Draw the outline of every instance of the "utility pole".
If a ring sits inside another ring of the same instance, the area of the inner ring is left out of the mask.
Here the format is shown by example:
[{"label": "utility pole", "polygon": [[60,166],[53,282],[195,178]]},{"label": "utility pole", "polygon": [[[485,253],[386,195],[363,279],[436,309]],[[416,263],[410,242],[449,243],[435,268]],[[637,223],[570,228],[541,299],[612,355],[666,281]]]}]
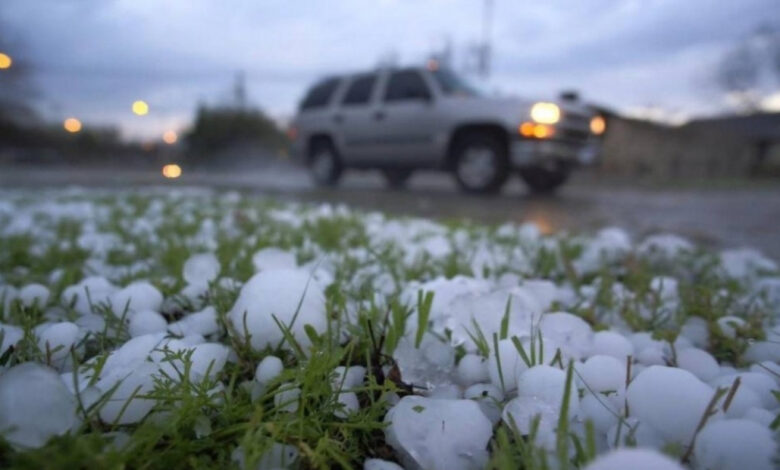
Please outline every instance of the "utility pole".
[{"label": "utility pole", "polygon": [[234,98],[234,103],[237,108],[242,110],[246,108],[246,103],[247,99],[246,92],[245,79],[245,75],[243,71],[239,71],[236,75],[233,92]]},{"label": "utility pole", "polygon": [[482,37],[478,52],[478,71],[481,76],[485,78],[489,75],[492,49],[491,44],[492,20],[493,0],[484,0],[483,7]]}]

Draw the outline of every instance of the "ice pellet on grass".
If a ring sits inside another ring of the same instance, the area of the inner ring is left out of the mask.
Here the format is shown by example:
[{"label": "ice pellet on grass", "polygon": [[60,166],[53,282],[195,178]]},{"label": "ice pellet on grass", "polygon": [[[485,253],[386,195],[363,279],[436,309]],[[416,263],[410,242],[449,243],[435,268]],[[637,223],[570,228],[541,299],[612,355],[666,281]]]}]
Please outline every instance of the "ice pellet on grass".
[{"label": "ice pellet on grass", "polygon": [[324,288],[304,270],[292,269],[278,269],[270,271],[265,270],[255,275],[243,286],[233,307],[228,314],[232,327],[231,332],[237,334],[242,341],[248,333],[253,349],[260,350],[270,346],[274,348],[281,344],[288,349],[293,348],[284,337],[282,326],[289,329],[297,342],[306,350],[312,344],[303,326],[310,325],[319,335],[327,329],[327,319],[325,309]]},{"label": "ice pellet on grass", "polygon": [[131,337],[135,337],[152,333],[162,332],[166,330],[168,324],[164,317],[160,313],[149,310],[146,310],[133,314],[128,323],[128,331]]},{"label": "ice pellet on grass", "polygon": [[518,396],[507,403],[504,407],[502,413],[502,420],[509,426],[516,426],[519,431],[524,435],[530,434],[532,424],[535,419],[539,419],[539,430],[544,433],[552,432],[557,424],[557,421],[560,414],[560,407],[535,396]]},{"label": "ice pellet on grass", "polygon": [[220,271],[220,264],[216,256],[212,253],[203,253],[190,256],[184,264],[182,274],[185,281],[190,284],[195,285],[206,285],[217,278]]},{"label": "ice pellet on grass", "polygon": [[29,307],[36,305],[40,308],[46,307],[50,294],[50,292],[48,288],[40,284],[29,284],[19,289],[18,297],[24,306]]},{"label": "ice pellet on grass", "polygon": [[373,458],[375,459],[368,459],[364,462],[363,466],[363,470],[405,470],[396,463],[385,460],[379,459]]},{"label": "ice pellet on grass", "polygon": [[712,470],[770,470],[776,468],[773,462],[778,449],[772,432],[768,427],[749,420],[737,419],[713,421],[707,424],[698,435],[694,447],[694,457],[697,467]]},{"label": "ice pellet on grass", "polygon": [[627,391],[627,399],[631,414],[657,431],[669,443],[687,445],[692,438],[697,425],[714,393],[713,389],[689,372],[681,369],[661,366],[651,366],[641,372],[630,384]]},{"label": "ice pellet on grass", "polygon": [[576,364],[575,369],[579,375],[579,379],[583,381],[587,389],[594,393],[614,391],[621,391],[625,388],[626,380],[626,364],[611,356],[601,355],[596,355],[589,358],[583,363]]},{"label": "ice pellet on grass", "polygon": [[122,317],[124,315],[128,318],[138,311],[147,310],[159,311],[163,301],[163,296],[155,287],[148,282],[144,281],[137,281],[130,284],[124,288],[112,294],[109,298],[110,305],[114,314],[118,317]]},{"label": "ice pellet on grass", "polygon": [[686,370],[692,373],[704,382],[708,382],[716,378],[720,370],[717,362],[712,355],[705,351],[697,348],[687,348],[677,352],[677,364],[679,368]]},{"label": "ice pellet on grass", "polygon": [[592,343],[592,348],[589,355],[606,355],[614,357],[625,362],[627,356],[632,356],[634,353],[634,346],[627,338],[619,333],[612,331],[601,331],[593,334]]},{"label": "ice pellet on grass", "polygon": [[74,429],[80,421],[77,415],[77,403],[75,398],[68,390],[53,370],[41,365],[27,362],[13,367],[0,374],[0,430],[7,441],[15,446],[36,448],[42,446],[53,436],[60,435]]},{"label": "ice pellet on grass", "polygon": [[255,253],[252,258],[252,262],[256,272],[284,269],[294,269],[298,266],[296,258],[293,253],[274,247],[269,247],[260,250]]},{"label": "ice pellet on grass", "polygon": [[394,449],[405,468],[421,468],[433,470],[466,470],[483,468],[487,461],[487,445],[492,435],[492,427],[490,422],[480,409],[477,403],[471,400],[438,400],[415,396],[407,396],[387,412],[385,422],[389,424],[385,429],[386,442]]},{"label": "ice pellet on grass", "polygon": [[298,410],[300,398],[301,389],[297,387],[293,387],[291,383],[282,384],[274,396],[274,405],[280,410],[292,413],[296,412]]},{"label": "ice pellet on grass", "polygon": [[132,424],[140,422],[151,410],[155,406],[155,401],[144,397],[155,389],[153,375],[159,370],[154,364],[147,362],[135,364],[132,368],[118,367],[111,370],[95,384],[107,398],[100,408],[99,415],[102,421],[107,424]]},{"label": "ice pellet on grass", "polygon": [[[538,399],[558,409],[561,407],[566,389],[566,372],[560,369],[551,366],[543,365],[537,365],[525,371],[518,377],[517,388],[518,397],[530,397]],[[575,416],[579,407],[579,396],[573,379],[569,391],[569,408],[568,413],[570,418]]]},{"label": "ice pellet on grass", "polygon": [[284,369],[281,359],[275,356],[269,355],[262,359],[256,368],[255,375],[255,380],[264,385],[269,383],[278,376]]},{"label": "ice pellet on grass", "polygon": [[638,449],[620,449],[601,456],[585,467],[585,470],[685,470],[683,466],[669,457],[657,451],[637,448]]},{"label": "ice pellet on grass", "polygon": [[592,329],[582,318],[566,312],[557,312],[543,315],[539,327],[542,335],[546,338],[553,340],[565,355],[572,358],[577,359],[581,358],[592,349]]},{"label": "ice pellet on grass", "polygon": [[481,356],[474,354],[467,354],[458,362],[456,372],[458,381],[461,385],[468,386],[481,382],[485,382],[489,380],[489,374],[487,360]]},{"label": "ice pellet on grass", "polygon": [[187,314],[179,320],[168,325],[168,331],[179,336],[184,336],[196,334],[204,336],[212,335],[218,332],[220,328],[217,319],[216,309],[212,305],[200,311]]},{"label": "ice pellet on grass", "polygon": [[71,348],[74,347],[81,337],[79,328],[76,324],[69,322],[60,322],[52,324],[42,331],[38,336],[38,346],[47,356],[53,365],[61,367],[65,360],[71,357]]}]

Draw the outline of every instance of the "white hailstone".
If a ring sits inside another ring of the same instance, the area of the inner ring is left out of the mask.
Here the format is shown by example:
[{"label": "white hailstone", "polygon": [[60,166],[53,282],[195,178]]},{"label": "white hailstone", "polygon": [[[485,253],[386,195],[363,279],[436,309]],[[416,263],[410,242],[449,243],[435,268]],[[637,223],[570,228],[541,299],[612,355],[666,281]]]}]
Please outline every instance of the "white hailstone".
[{"label": "white hailstone", "polygon": [[768,410],[762,408],[756,407],[752,407],[747,410],[742,417],[745,419],[753,421],[762,425],[768,428],[777,416],[774,413]]},{"label": "white hailstone", "polygon": [[[756,364],[754,364],[750,367],[750,371],[764,374],[768,376],[774,380],[780,385],[780,362],[767,361],[763,361]],[[1,324],[0,328],[2,328]]]},{"label": "white hailstone", "polygon": [[749,362],[759,362],[770,361],[776,363],[780,362],[780,342],[776,340],[771,341],[755,341],[751,343],[743,354],[743,358]]},{"label": "white hailstone", "polygon": [[772,431],[767,427],[749,420],[735,419],[737,420],[720,420],[709,422],[698,435],[694,447],[693,456],[698,467],[710,470],[770,470],[776,468],[773,463],[773,459],[777,451],[777,444],[774,439]]},{"label": "white hailstone", "polygon": [[38,336],[38,345],[41,350],[48,354],[52,364],[60,368],[66,359],[70,358],[71,350],[79,341],[81,337],[80,329],[76,324],[69,322],[61,322],[52,324],[43,330]]},{"label": "white hailstone", "polygon": [[777,406],[777,401],[772,392],[778,388],[773,379],[764,374],[753,372],[741,372],[736,374],[719,376],[711,384],[716,387],[730,387],[738,376],[741,380],[740,388],[745,387],[750,389],[756,393],[761,401],[763,407],[770,409]]},{"label": "white hailstone", "polygon": [[701,380],[705,382],[709,382],[718,376],[720,371],[719,366],[714,357],[707,352],[703,350],[695,348],[688,348],[677,351],[677,366],[692,373]]},{"label": "white hailstone", "polygon": [[598,457],[593,462],[586,466],[584,470],[684,470],[684,467],[674,460],[662,453],[656,450],[635,448],[637,449],[619,449]]},{"label": "white hailstone", "polygon": [[458,399],[463,398],[463,391],[458,385],[454,384],[440,384],[425,392],[424,395],[429,398],[436,399]]},{"label": "white hailstone", "polygon": [[589,357],[584,363],[577,364],[575,368],[579,375],[581,380],[587,385],[586,389],[594,393],[614,391],[621,391],[625,388],[626,378],[626,367],[625,363],[611,356],[599,355]]},{"label": "white hailstone", "polygon": [[443,342],[431,335],[426,334],[417,349],[413,340],[405,337],[400,340],[393,354],[394,359],[405,382],[432,390],[441,385],[450,383],[455,360],[455,350],[451,345]]},{"label": "white hailstone", "polygon": [[464,398],[476,401],[479,405],[481,410],[490,420],[493,426],[501,419],[501,403],[504,399],[504,395],[499,388],[491,384],[474,384],[464,391]]},{"label": "white hailstone", "polygon": [[6,352],[7,349],[14,345],[23,338],[24,334],[23,330],[17,326],[0,323],[0,355]]},{"label": "white hailstone", "polygon": [[620,408],[615,404],[615,400],[601,394],[596,395],[588,393],[582,399],[580,403],[580,416],[584,419],[588,419],[592,420],[596,431],[602,434],[606,434],[612,426],[618,422],[620,414]]},{"label": "white hailstone", "polygon": [[154,381],[153,376],[158,370],[157,366],[149,362],[141,362],[129,367],[116,367],[108,371],[96,384],[97,388],[108,397],[100,408],[99,413],[100,419],[107,424],[132,424],[140,422],[151,410],[155,404],[155,400],[141,397],[153,391],[154,387]]},{"label": "white hailstone", "polygon": [[165,332],[158,332],[139,336],[133,338],[126,342],[118,349],[110,353],[103,368],[105,374],[115,368],[131,368],[137,363],[145,361],[149,355],[161,342],[165,336]]},{"label": "white hailstone", "polygon": [[86,332],[96,334],[105,331],[105,325],[106,327],[105,319],[102,315],[90,313],[82,314],[74,321],[80,328]]},{"label": "white hailstone", "polygon": [[724,335],[729,338],[736,338],[736,329],[744,326],[745,322],[742,318],[734,316],[723,316],[717,320],[717,324],[721,330]]},{"label": "white hailstone", "polygon": [[574,267],[578,273],[589,273],[597,271],[604,263],[614,262],[631,249],[631,242],[630,237],[623,229],[612,227],[600,230],[590,243],[586,244],[582,253],[579,258],[575,260]]},{"label": "white hailstone", "polygon": [[386,442],[394,449],[402,464],[407,468],[423,468],[433,470],[461,470],[481,468],[487,463],[488,454],[486,448],[492,434],[492,425],[473,400],[435,400],[417,396],[405,396],[385,415],[385,422],[389,424],[385,429]]},{"label": "white hailstone", "polygon": [[136,313],[130,317],[128,325],[128,331],[131,337],[135,337],[143,335],[165,331],[168,325],[167,321],[160,313],[149,310],[145,310]]},{"label": "white hailstone", "polygon": [[641,349],[637,355],[637,361],[645,366],[666,365],[667,361],[666,346],[662,344],[652,344],[642,349]]},{"label": "white hailstone", "polygon": [[257,464],[256,468],[260,470],[271,469],[276,469],[293,468],[295,463],[299,457],[299,450],[294,446],[274,442],[269,450],[263,453]]},{"label": "white hailstone", "polygon": [[265,385],[269,383],[274,379],[279,376],[284,369],[284,367],[281,359],[272,355],[268,355],[261,360],[256,369],[255,374],[255,381],[261,384]]},{"label": "white hailstone", "polygon": [[184,264],[182,276],[185,281],[189,284],[196,285],[207,285],[212,281],[216,279],[220,271],[220,264],[215,254],[211,253],[202,253],[190,256]]},{"label": "white hailstone", "polygon": [[701,317],[691,316],[686,321],[681,328],[680,333],[682,336],[690,340],[693,345],[699,348],[706,348],[709,343],[709,326],[707,321]]},{"label": "white hailstone", "polygon": [[[219,343],[205,343],[190,345],[171,339],[163,348],[173,353],[184,352],[190,356],[190,380],[197,383],[207,377],[212,380],[220,373],[226,363],[229,351],[228,347]],[[156,351],[150,356],[158,365],[160,370],[168,377],[178,380],[185,370],[185,362],[179,359],[172,359],[163,352]]]},{"label": "white hailstone", "polygon": [[191,313],[186,315],[176,322],[169,324],[167,330],[172,333],[179,336],[185,336],[195,334],[204,336],[208,336],[219,332],[219,325],[217,321],[217,317],[216,308],[209,306],[198,312]]},{"label": "white hailstone", "polygon": [[291,383],[281,384],[279,389],[274,396],[274,404],[278,409],[292,413],[298,411],[301,389],[296,387],[291,387]]},{"label": "white hailstone", "polygon": [[649,258],[655,261],[670,261],[683,253],[693,251],[694,245],[687,240],[679,236],[671,234],[657,234],[645,238],[641,244],[637,247],[637,251],[641,256]]},{"label": "white hailstone", "polygon": [[507,403],[504,407],[501,415],[504,422],[509,426],[515,425],[522,435],[529,435],[535,418],[539,420],[539,430],[543,433],[551,431],[557,426],[558,418],[560,414],[560,407],[549,402],[533,396],[518,396]]},{"label": "white hailstone", "polygon": [[65,288],[61,296],[62,302],[67,305],[73,304],[74,310],[83,315],[93,313],[91,307],[106,302],[111,294],[116,292],[117,288],[103,277],[97,276],[92,276],[82,279],[79,283]]},{"label": "white hailstone", "polygon": [[624,447],[641,447],[659,449],[663,447],[664,441],[657,431],[645,422],[641,422],[636,418],[631,416],[614,424],[607,433],[607,444],[609,448]]},{"label": "white hailstone", "polygon": [[506,391],[511,391],[516,389],[517,381],[518,376],[528,368],[512,341],[508,339],[498,341],[498,354],[491,349],[491,354],[488,360],[488,370],[490,378],[492,384]]},{"label": "white hailstone", "polygon": [[626,337],[621,334],[614,331],[600,331],[593,334],[592,348],[590,352],[591,355],[606,355],[614,357],[624,362],[627,356],[634,356],[634,346]]},{"label": "white hailstone", "polygon": [[561,312],[557,313],[552,313],[543,315],[540,323],[539,328],[544,338],[548,338],[554,341],[561,349],[563,353],[575,359],[581,359],[592,347],[592,328],[581,318],[570,313]]},{"label": "white hailstone", "polygon": [[655,429],[669,443],[687,444],[692,437],[697,425],[714,393],[713,389],[689,372],[681,369],[661,366],[651,366],[644,370],[632,381],[627,390],[627,400],[631,415]]},{"label": "white hailstone", "polygon": [[396,463],[384,460],[374,458],[372,459],[368,459],[364,462],[363,466],[363,470],[405,470]]},{"label": "white hailstone", "polygon": [[659,300],[665,304],[678,302],[678,281],[674,278],[667,276],[656,276],[651,279],[649,286],[650,290],[656,294]]},{"label": "white hailstone", "polygon": [[456,371],[458,382],[464,386],[469,386],[476,383],[485,382],[489,379],[489,374],[487,360],[481,356],[474,354],[465,354],[458,363]]},{"label": "white hailstone", "polygon": [[[185,299],[198,308],[203,304],[205,299],[208,294],[208,284],[188,284],[179,292],[179,296]],[[174,299],[169,299],[169,302],[173,303]]]},{"label": "white hailstone", "polygon": [[325,304],[324,288],[305,271],[294,269],[277,269],[275,270],[264,270],[254,276],[243,286],[235,303],[228,315],[233,327],[230,331],[238,334],[241,341],[248,333],[252,348],[259,350],[283,344],[285,348],[292,348],[284,339],[284,334],[277,322],[289,329],[299,344],[306,350],[312,344],[303,326],[310,325],[317,333],[322,334],[327,328],[327,319]]},{"label": "white hailstone", "polygon": [[28,362],[13,367],[0,374],[0,427],[6,440],[14,446],[24,448],[36,448],[45,444],[50,437],[63,434],[75,428],[79,423],[76,400],[53,370],[38,364]]},{"label": "white hailstone", "polygon": [[275,247],[269,247],[257,251],[252,257],[252,261],[256,272],[285,269],[296,269],[298,265],[295,254]]},{"label": "white hailstone", "polygon": [[366,373],[366,368],[362,366],[351,366],[349,367],[339,366],[334,369],[332,379],[332,386],[334,390],[346,390],[358,387],[362,384]]},{"label": "white hailstone", "polygon": [[227,277],[221,277],[218,281],[218,286],[222,289],[230,291],[235,291],[239,290],[243,283],[235,279]]},{"label": "white hailstone", "polygon": [[[518,377],[517,388],[518,397],[531,397],[539,399],[555,407],[560,408],[563,402],[564,395],[566,391],[566,372],[560,369],[551,366],[543,365],[537,365],[525,371]],[[574,417],[577,413],[579,406],[579,397],[575,382],[573,379],[569,391],[568,418]]]},{"label": "white hailstone", "polygon": [[34,304],[41,308],[46,305],[50,296],[50,292],[48,288],[40,284],[29,284],[23,287],[19,290],[18,297],[25,307],[32,307]]},{"label": "white hailstone", "polygon": [[137,281],[110,295],[109,300],[113,314],[121,318],[125,313],[128,318],[134,313],[139,311],[148,310],[159,311],[163,301],[163,296],[153,285],[145,281]]},{"label": "white hailstone", "polygon": [[341,408],[337,409],[334,414],[339,418],[345,418],[357,412],[360,408],[358,399],[356,393],[352,392],[340,392],[337,396],[337,401],[341,406]]},{"label": "white hailstone", "polygon": [[721,266],[726,274],[731,278],[743,280],[748,279],[762,272],[773,272],[778,270],[778,265],[773,261],[754,249],[750,248],[737,248],[723,251],[720,255]]}]

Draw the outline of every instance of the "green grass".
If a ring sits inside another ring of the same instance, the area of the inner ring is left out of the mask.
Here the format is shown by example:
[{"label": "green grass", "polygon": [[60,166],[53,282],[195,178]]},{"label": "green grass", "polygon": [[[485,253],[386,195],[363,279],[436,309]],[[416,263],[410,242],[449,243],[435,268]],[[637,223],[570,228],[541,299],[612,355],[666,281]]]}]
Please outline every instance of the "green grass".
[{"label": "green grass", "polygon": [[[292,250],[302,264],[328,254],[335,280],[326,291],[329,325],[327,333],[308,332],[312,350],[279,347],[257,352],[230,333],[226,316],[238,293],[212,283],[203,302],[216,307],[222,331],[214,340],[231,346],[236,356],[213,380],[196,381],[189,377],[187,356],[172,358],[186,365],[176,380],[157,380],[153,391],[143,396],[157,401],[152,413],[138,425],[107,424],[98,419],[96,407],[81,410],[83,423],[79,430],[53,439],[41,449],[22,451],[0,443],[0,468],[103,468],[109,469],[236,468],[235,451],[239,448],[250,469],[276,441],[296,448],[298,468],[361,468],[366,458],[396,459],[384,439],[384,419],[393,395],[409,393],[398,381],[388,378],[394,348],[406,334],[419,346],[428,328],[434,293],[419,292],[415,302],[403,302],[402,291],[410,282],[473,274],[469,254],[475,242],[488,242],[499,260],[482,273],[493,277],[510,272],[529,279],[549,279],[562,286],[596,286],[595,300],[570,308],[597,330],[608,327],[614,314],[631,329],[654,331],[656,337],[672,343],[688,316],[704,317],[710,328],[709,350],[717,359],[741,365],[744,351],[752,341],[763,338],[763,320],[771,313],[738,302],[747,286],[721,276],[712,253],[697,252],[671,263],[655,263],[629,256],[588,275],[575,272],[573,262],[582,252],[582,236],[553,236],[548,244],[530,243],[518,235],[497,235],[495,227],[453,221],[441,229],[456,248],[440,259],[425,254],[405,260],[406,246],[390,238],[377,239],[378,231],[364,214],[346,211],[319,218],[309,206],[291,207],[260,199],[223,197],[219,194],[170,196],[110,194],[61,196],[58,202],[88,202],[101,214],[95,220],[37,215],[34,232],[0,236],[0,273],[3,283],[20,286],[36,281],[50,287],[52,295],[47,306],[24,307],[17,301],[5,308],[0,298],[0,322],[21,326],[25,337],[0,359],[4,368],[28,361],[49,362],[52,351],[40,351],[33,329],[52,311],[62,312],[62,318],[75,319],[75,312],[60,300],[61,291],[90,273],[85,267],[97,259],[109,267],[114,283],[122,285],[136,279],[148,279],[169,299],[186,286],[180,271],[189,254],[214,250],[222,266],[221,276],[244,282],[253,274],[252,254],[266,246]],[[498,423],[491,442],[489,468],[553,469],[549,454],[512,426]],[[107,305],[95,306],[107,320],[105,331],[89,336],[71,354],[76,367],[99,369],[109,353],[128,339],[127,327]],[[596,455],[592,425],[586,425],[584,436],[573,431],[564,417],[558,424],[555,452],[563,468],[581,468]],[[368,370],[366,381],[357,389],[361,411],[342,419],[333,415],[339,406],[331,381],[332,370],[339,365],[362,365]],[[257,363],[269,353],[281,357],[286,367],[282,375],[253,397],[250,385]],[[652,277],[670,275],[680,280],[680,304],[672,311],[665,311],[649,287]],[[476,323],[470,332],[480,354],[487,356],[500,339],[508,338],[509,303],[498,335],[485,335]],[[556,358],[542,357],[543,339],[535,334],[527,350],[515,336],[511,338],[527,365],[556,362]],[[79,241],[89,228],[114,235],[121,242],[100,255],[91,254],[94,244]],[[274,397],[291,385],[301,389],[298,411],[290,412],[275,404]],[[733,313],[749,320],[733,339],[723,334],[715,321]],[[35,210],[36,198],[25,196],[16,199],[18,210]],[[635,294],[632,298],[617,298],[612,290],[618,282]],[[275,215],[277,211],[293,211],[302,222],[299,226]],[[184,315],[197,307],[182,301],[169,314]],[[567,371],[567,385],[572,381],[574,368],[557,357],[557,364]],[[567,386],[562,417],[571,402]],[[406,323],[416,313],[414,326]]]}]

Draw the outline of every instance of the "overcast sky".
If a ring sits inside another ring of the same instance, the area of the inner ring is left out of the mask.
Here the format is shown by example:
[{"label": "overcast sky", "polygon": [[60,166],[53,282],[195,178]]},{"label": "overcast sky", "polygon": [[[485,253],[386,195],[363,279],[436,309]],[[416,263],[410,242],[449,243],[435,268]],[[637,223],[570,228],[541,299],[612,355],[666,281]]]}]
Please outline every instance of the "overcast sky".
[{"label": "overcast sky", "polygon": [[[186,126],[198,102],[214,103],[227,99],[237,70],[245,71],[249,98],[273,116],[283,119],[291,115],[307,84],[327,73],[373,67],[380,58],[396,52],[402,63],[420,62],[448,38],[454,47],[456,69],[465,61],[465,49],[481,36],[482,0],[0,0],[0,33],[19,43],[34,68],[44,113],[53,120],[75,115],[87,123],[118,125],[126,136],[159,137],[166,129]],[[490,88],[506,94],[548,97],[565,88],[579,90],[584,98],[627,112],[656,106],[671,114],[687,115],[719,112],[725,105],[723,93],[712,83],[713,66],[728,47],[745,38],[760,24],[780,24],[779,0],[494,0],[492,41],[494,57]],[[135,117],[129,111],[134,99],[147,99],[152,110],[147,117]]]}]

